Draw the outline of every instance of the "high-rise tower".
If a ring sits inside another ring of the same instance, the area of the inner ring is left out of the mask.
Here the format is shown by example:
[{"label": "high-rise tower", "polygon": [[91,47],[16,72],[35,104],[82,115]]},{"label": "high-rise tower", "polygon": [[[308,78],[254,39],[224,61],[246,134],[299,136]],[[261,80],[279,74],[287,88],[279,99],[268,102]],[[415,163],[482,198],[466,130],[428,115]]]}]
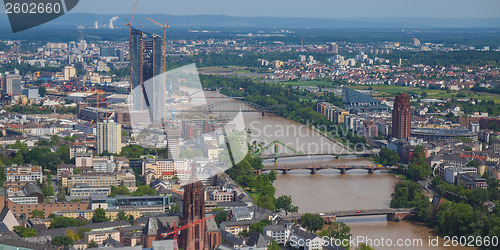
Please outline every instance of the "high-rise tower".
[{"label": "high-rise tower", "polygon": [[392,114],[392,137],[397,138],[409,138],[411,135],[411,112],[410,99],[408,94],[404,93],[397,96],[396,97]]},{"label": "high-rise tower", "polygon": [[164,97],[166,89],[164,78],[156,77],[164,72],[162,52],[162,47],[163,41],[161,37],[156,35],[147,33],[137,29],[131,28],[130,43],[131,90],[133,97],[133,110],[137,111],[149,109],[150,113],[150,118],[152,122],[160,122],[164,116],[164,108],[166,101]]},{"label": "high-rise tower", "polygon": [[97,129],[96,133],[97,141],[96,139],[97,147],[97,153],[100,154],[104,151],[108,151],[109,153],[116,154],[120,154],[122,148],[121,139],[121,125],[113,122],[113,120],[106,120],[97,124]]}]

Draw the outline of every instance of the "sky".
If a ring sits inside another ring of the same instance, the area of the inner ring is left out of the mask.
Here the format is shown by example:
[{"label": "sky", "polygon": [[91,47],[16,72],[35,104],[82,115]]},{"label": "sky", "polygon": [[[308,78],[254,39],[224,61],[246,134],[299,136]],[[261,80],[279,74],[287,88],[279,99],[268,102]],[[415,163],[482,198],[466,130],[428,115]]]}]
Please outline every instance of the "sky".
[{"label": "sky", "polygon": [[[146,14],[193,15],[221,15],[251,17],[265,16],[270,17],[310,17],[333,18],[375,18],[398,17],[412,17],[423,18],[427,17],[450,18],[500,18],[500,0],[179,0],[175,1],[163,0],[140,0],[137,9],[137,13]],[[81,0],[72,12],[81,12],[103,14],[124,14],[132,12],[135,0]]]}]

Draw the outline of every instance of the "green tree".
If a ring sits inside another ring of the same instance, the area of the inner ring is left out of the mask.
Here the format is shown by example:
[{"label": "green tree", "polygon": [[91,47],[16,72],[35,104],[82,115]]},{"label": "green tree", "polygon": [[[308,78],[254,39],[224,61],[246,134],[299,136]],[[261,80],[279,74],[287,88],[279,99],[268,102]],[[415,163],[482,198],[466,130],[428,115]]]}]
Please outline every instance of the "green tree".
[{"label": "green tree", "polygon": [[276,210],[276,207],[274,203],[274,198],[269,196],[260,196],[257,201],[257,206],[261,206],[259,207],[265,208],[269,210],[274,211]]},{"label": "green tree", "polygon": [[267,250],[281,250],[281,248],[279,244],[275,241],[273,240],[269,245],[268,243]]},{"label": "green tree", "polygon": [[[345,239],[349,239],[352,235],[350,232],[351,230],[349,226],[342,222],[334,222],[326,229],[321,230],[319,234],[321,236],[325,236],[331,239],[337,239],[341,240]],[[348,244],[342,245],[342,247],[347,248],[349,248],[349,244],[346,242]]]},{"label": "green tree", "polygon": [[40,97],[42,97],[42,98],[46,96],[47,92],[46,88],[44,86],[40,86],[38,90],[39,92]]},{"label": "green tree", "polygon": [[323,218],[320,215],[308,213],[306,213],[301,216],[301,222],[302,226],[306,227],[308,231],[313,232],[315,232],[321,229],[323,226],[325,222]]},{"label": "green tree", "polygon": [[472,233],[470,226],[470,224],[474,222],[474,215],[473,208],[469,204],[459,203],[444,207],[441,207],[438,213],[439,231],[445,235],[456,236],[466,236]]},{"label": "green tree", "polygon": [[120,186],[116,187],[115,186],[111,186],[111,191],[110,195],[107,196],[110,197],[116,197],[118,195],[128,195],[130,194],[128,188],[124,186]]},{"label": "green tree", "polygon": [[180,209],[180,208],[178,204],[175,204],[171,205],[170,211],[174,213],[179,213]]},{"label": "green tree", "polygon": [[21,142],[19,141],[21,140],[17,140],[14,144],[10,145],[10,148],[15,149],[20,149],[20,151],[24,153],[28,151],[28,149],[27,145]]},{"label": "green tree", "polygon": [[357,250],[374,250],[373,248],[364,243],[363,243],[357,248],[355,249]]},{"label": "green tree", "polygon": [[273,182],[277,179],[277,176],[276,171],[272,170],[271,171],[269,174],[269,179],[272,183]]},{"label": "green tree", "polygon": [[45,216],[45,212],[41,210],[32,210],[30,213],[31,217],[36,218],[44,218]]},{"label": "green tree", "polygon": [[15,233],[21,237],[25,238],[32,237],[37,237],[38,235],[38,233],[36,229],[32,228],[26,228],[22,226],[14,226],[13,228]]},{"label": "green tree", "polygon": [[394,151],[384,147],[380,150],[378,160],[377,160],[380,165],[388,166],[392,166],[393,165],[401,160],[398,154]]},{"label": "green tree", "polygon": [[156,190],[150,186],[142,185],[138,187],[137,188],[132,194],[134,196],[146,196],[144,195],[151,196],[155,196],[156,194]]},{"label": "green tree", "polygon": [[110,220],[108,219],[110,218],[106,217],[106,213],[104,209],[102,208],[98,208],[96,209],[95,209],[93,214],[92,221],[93,223],[106,222]]},{"label": "green tree", "polygon": [[267,182],[270,184],[264,185],[261,189],[260,195],[261,194],[263,196],[269,196],[274,197],[275,192],[275,188],[269,183],[271,182]]},{"label": "green tree", "polygon": [[476,162],[478,161],[472,160],[465,166],[478,168],[479,166],[480,165]]},{"label": "green tree", "polygon": [[13,160],[14,163],[18,165],[23,165],[24,163],[24,158],[22,153],[20,152],[22,151],[18,151],[15,156]]},{"label": "green tree", "polygon": [[91,231],[91,229],[86,227],[80,227],[78,228],[77,229],[77,233],[79,240],[83,240],[84,238],[84,233],[87,232]]},{"label": "green tree", "polygon": [[128,219],[124,211],[119,211],[117,215],[117,220],[122,221],[126,221]]},{"label": "green tree", "polygon": [[149,149],[136,145],[128,145],[130,146],[123,147],[121,152],[120,155],[123,156],[127,157],[129,159],[137,159],[141,157],[143,155],[149,154]]},{"label": "green tree", "polygon": [[52,135],[50,139],[50,141],[51,145],[55,146],[60,140],[60,138],[56,135]]},{"label": "green tree", "polygon": [[268,219],[264,219],[260,221],[260,222],[252,224],[249,226],[249,230],[248,232],[250,235],[253,231],[254,232],[262,233],[263,227],[269,225],[271,225],[271,221],[267,220]]},{"label": "green tree", "polygon": [[133,215],[129,215],[127,219],[127,221],[131,224],[133,224],[134,220],[135,220]]},{"label": "green tree", "polygon": [[98,246],[98,244],[93,240],[92,240],[88,243],[87,248],[97,248]]},{"label": "green tree", "polygon": [[292,205],[292,200],[291,196],[282,195],[275,200],[275,205],[277,210],[282,209],[288,212],[298,212],[298,207]]},{"label": "green tree", "polygon": [[484,203],[489,200],[489,194],[488,190],[480,188],[476,188],[474,189],[473,189],[470,195],[468,195],[469,200],[469,204],[470,204],[474,207],[478,207],[483,206]]},{"label": "green tree", "polygon": [[67,164],[71,163],[70,162],[70,147],[67,145],[62,145],[58,147],[57,151],[57,155],[61,161]]},{"label": "green tree", "polygon": [[432,174],[432,170],[429,164],[427,163],[416,164],[412,162],[408,166],[408,171],[407,169],[406,175],[409,179],[417,181],[417,180],[421,180],[425,177],[429,176]]},{"label": "green tree", "polygon": [[82,220],[78,220],[74,218],[64,217],[56,217],[51,215],[49,215],[49,218],[53,217],[53,218],[51,222],[50,229],[59,228],[69,227],[76,226],[81,226],[87,224],[87,222]]},{"label": "green tree", "polygon": [[[214,219],[215,219],[215,220],[218,226],[219,225],[223,222],[228,220],[228,216],[227,212],[223,212],[225,211],[221,212],[217,213],[217,214]],[[212,211],[213,213],[213,210]]]},{"label": "green tree", "polygon": [[52,239],[51,243],[52,245],[57,246],[73,246],[73,239],[71,237],[67,236],[56,236]]}]

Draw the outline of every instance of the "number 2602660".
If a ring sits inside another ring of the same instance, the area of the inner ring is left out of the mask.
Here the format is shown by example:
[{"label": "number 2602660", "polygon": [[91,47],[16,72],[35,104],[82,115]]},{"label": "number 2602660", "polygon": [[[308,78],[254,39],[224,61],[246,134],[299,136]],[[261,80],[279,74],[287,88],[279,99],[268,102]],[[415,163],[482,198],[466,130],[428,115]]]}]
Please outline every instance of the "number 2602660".
[{"label": "number 2602660", "polygon": [[499,238],[496,236],[483,236],[485,237],[477,236],[444,236],[444,241],[443,246],[451,246],[455,247],[458,246],[479,247],[486,247],[493,246],[495,247],[499,245]]},{"label": "number 2602660", "polygon": [[52,14],[57,13],[64,12],[60,3],[12,3],[8,2],[10,3],[5,3],[6,13],[9,14]]}]

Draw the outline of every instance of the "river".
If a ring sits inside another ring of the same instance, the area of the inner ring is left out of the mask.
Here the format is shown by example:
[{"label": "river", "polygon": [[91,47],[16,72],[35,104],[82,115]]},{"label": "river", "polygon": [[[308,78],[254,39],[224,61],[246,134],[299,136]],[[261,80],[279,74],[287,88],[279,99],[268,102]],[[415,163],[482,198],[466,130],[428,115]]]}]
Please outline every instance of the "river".
[{"label": "river", "polygon": [[[337,170],[321,170],[315,175],[311,175],[309,170],[294,170],[285,175],[279,174],[277,180],[273,183],[276,190],[276,197],[283,195],[291,195],[294,205],[298,206],[301,213],[308,212],[325,212],[337,210],[360,210],[367,209],[388,208],[393,187],[399,179],[392,174],[379,170],[371,175],[365,170],[349,170],[344,176]],[[260,113],[244,113],[245,124],[251,131],[251,141],[262,142],[266,145],[276,140],[280,141],[299,151],[317,154],[324,153],[343,153],[347,151],[342,147],[302,124],[277,116],[268,116],[262,117]],[[449,247],[429,247],[428,240],[437,238],[432,230],[423,225],[406,221],[400,222],[387,221],[385,216],[365,216],[353,218],[341,218],[345,223],[350,226],[353,237],[362,236],[371,239],[391,239],[395,245],[398,239],[405,239],[415,240],[411,245],[418,244],[420,238],[423,245],[419,247],[411,246],[400,247],[377,246],[371,244],[374,249],[449,249]],[[332,157],[316,156],[297,159],[292,158],[278,161],[279,165],[313,165],[328,162],[340,162]],[[368,165],[372,163],[363,158],[355,165]],[[281,147],[279,153],[285,155],[294,153]],[[273,165],[272,160],[267,160],[264,165]],[[265,154],[272,154],[273,146]],[[444,240],[440,237],[438,241],[442,244]],[[348,163],[354,165],[349,158]]]}]

